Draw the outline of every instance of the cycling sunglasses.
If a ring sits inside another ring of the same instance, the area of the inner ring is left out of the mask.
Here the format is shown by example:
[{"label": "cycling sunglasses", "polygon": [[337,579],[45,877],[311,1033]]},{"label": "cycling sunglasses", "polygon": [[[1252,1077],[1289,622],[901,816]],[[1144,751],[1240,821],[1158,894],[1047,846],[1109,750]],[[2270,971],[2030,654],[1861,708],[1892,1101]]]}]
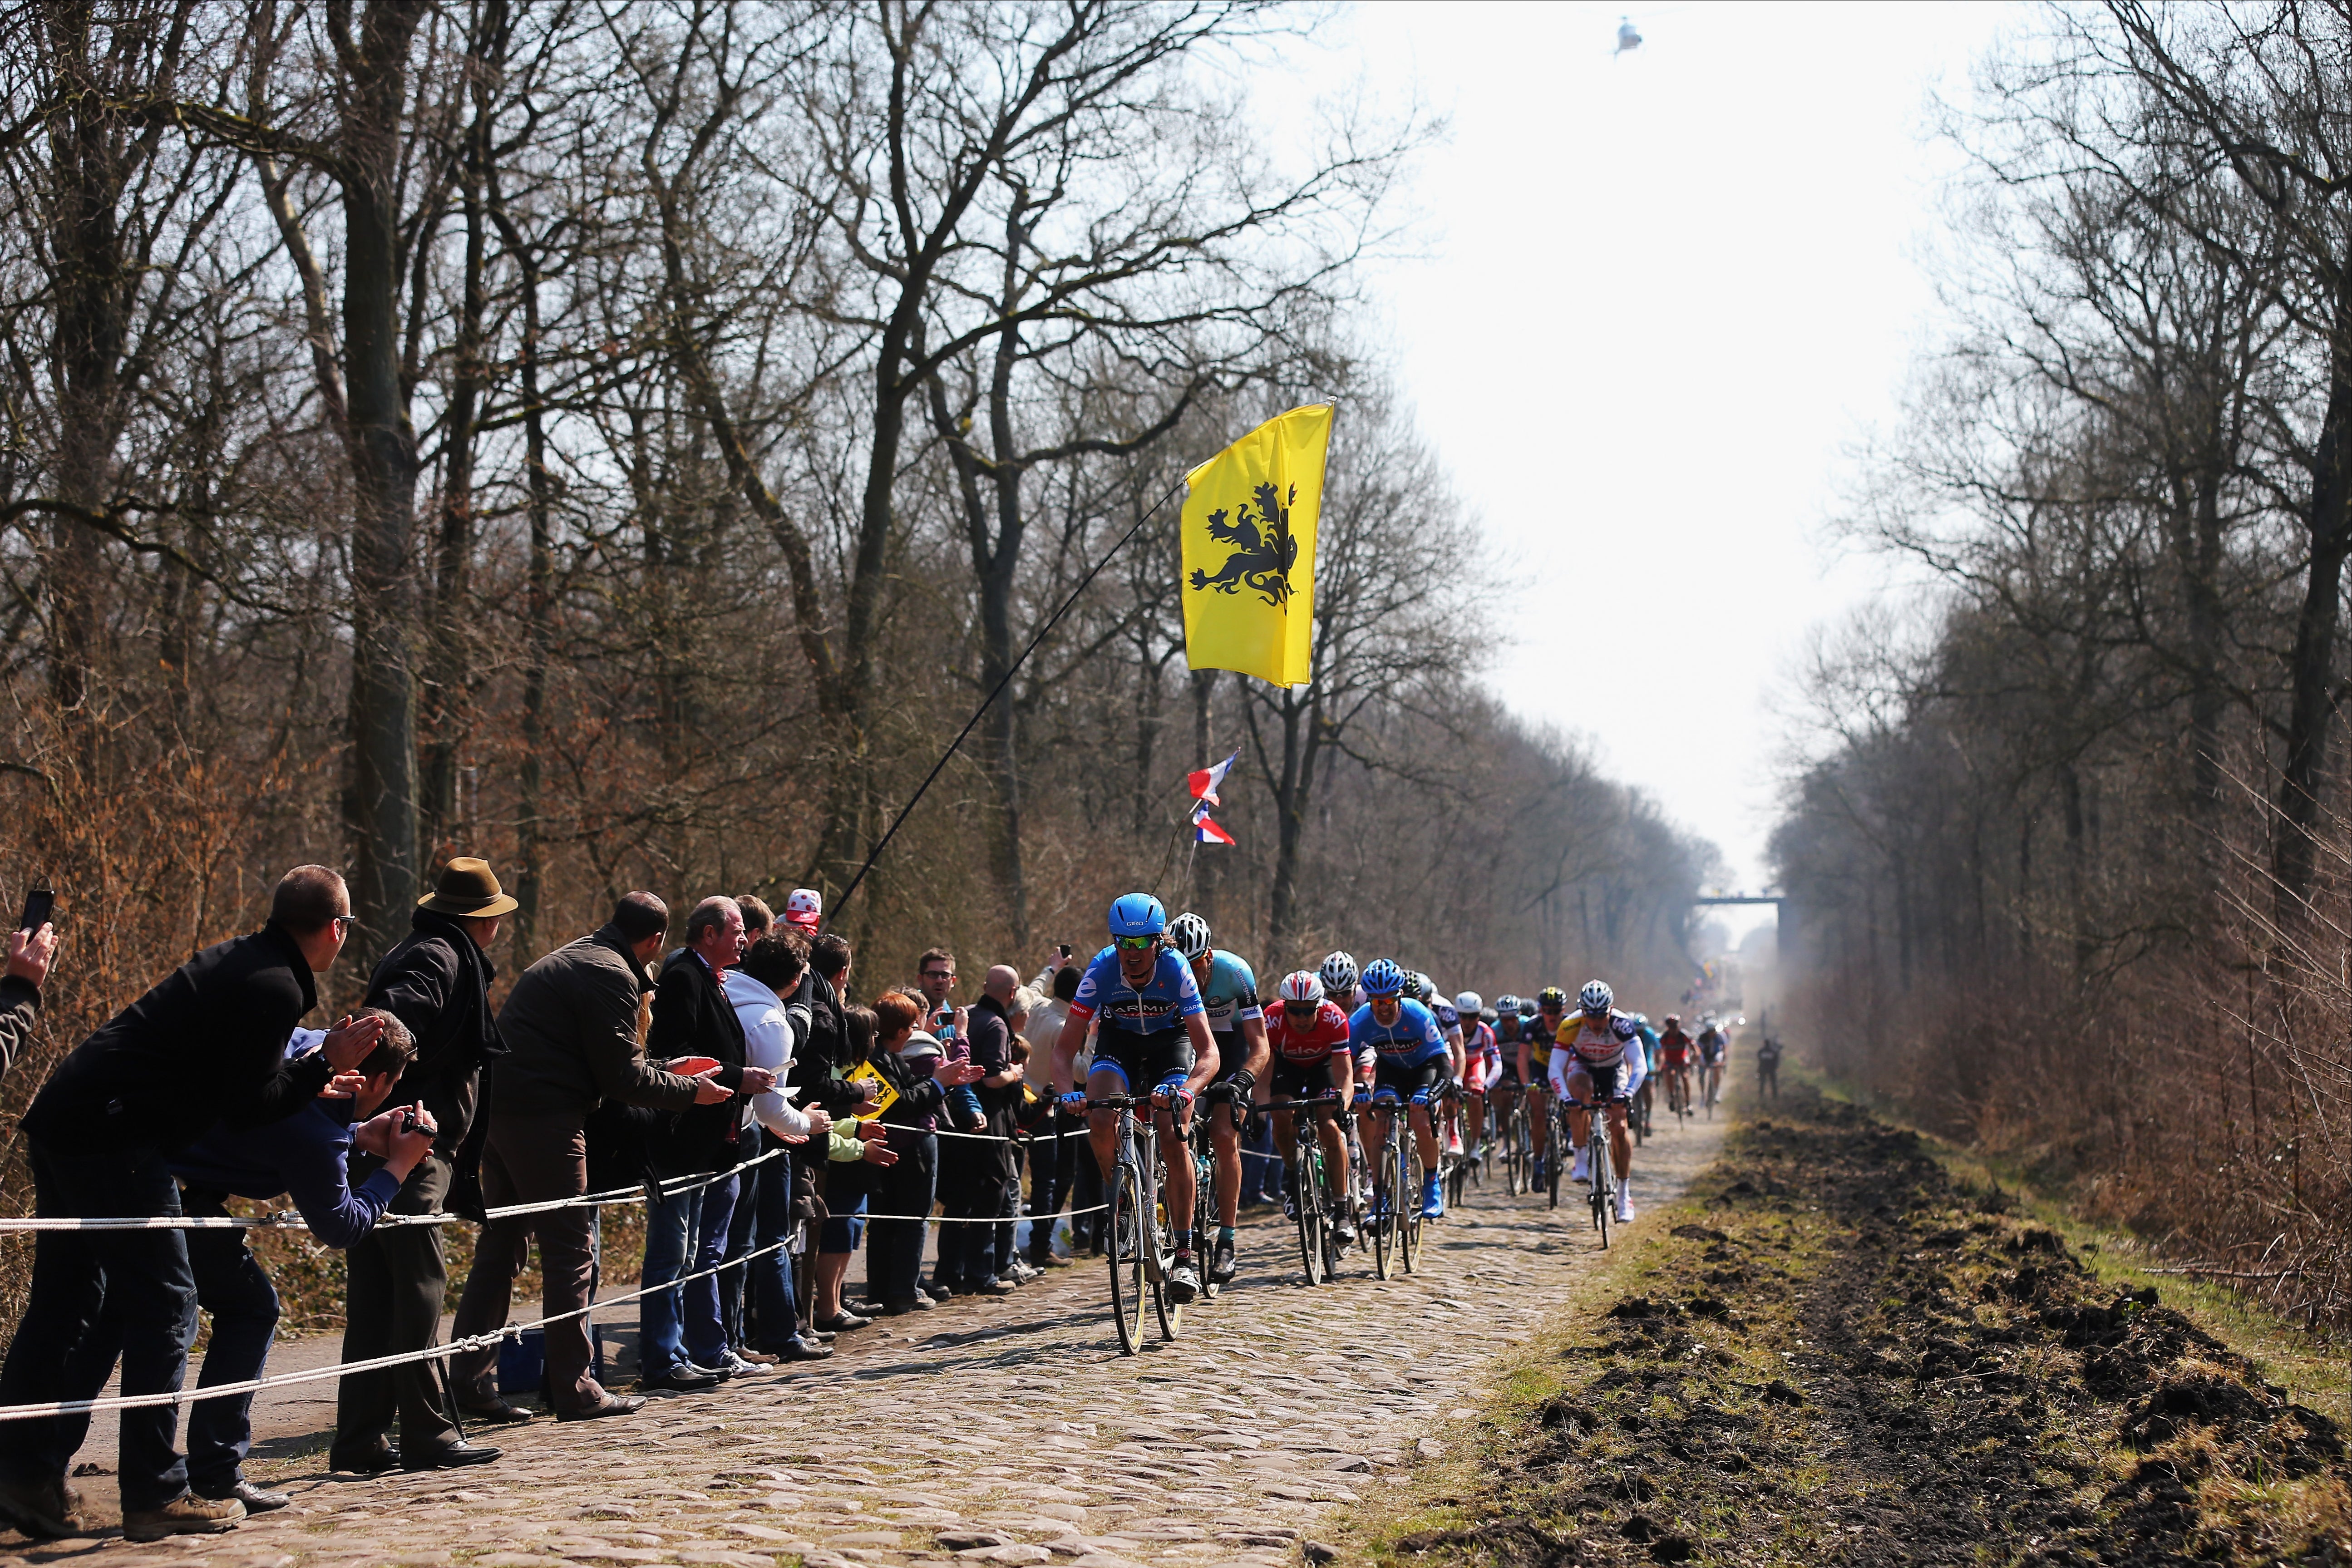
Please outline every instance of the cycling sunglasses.
[{"label": "cycling sunglasses", "polygon": [[1133,936],[1118,936],[1115,938],[1115,944],[1120,951],[1139,952],[1154,949],[1159,945],[1160,940],[1159,936],[1147,934]]},{"label": "cycling sunglasses", "polygon": [[1283,1005],[1286,1012],[1301,1016],[1309,1016],[1318,1010],[1318,1004],[1307,1001],[1286,1000]]}]

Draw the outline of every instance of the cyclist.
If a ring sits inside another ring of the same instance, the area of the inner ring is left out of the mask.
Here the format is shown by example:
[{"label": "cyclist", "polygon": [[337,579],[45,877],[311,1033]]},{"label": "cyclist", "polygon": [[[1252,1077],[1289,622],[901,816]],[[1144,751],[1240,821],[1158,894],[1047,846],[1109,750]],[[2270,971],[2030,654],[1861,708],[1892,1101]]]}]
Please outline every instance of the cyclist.
[{"label": "cyclist", "polygon": [[[1154,1125],[1167,1167],[1167,1212],[1189,1219],[1194,1209],[1194,1163],[1181,1154],[1183,1131],[1195,1097],[1217,1074],[1221,1061],[1192,966],[1163,944],[1168,920],[1160,901],[1146,893],[1129,893],[1111,904],[1108,922],[1113,942],[1088,962],[1056,1041],[1052,1066],[1053,1085],[1067,1110],[1086,1110],[1093,1150],[1107,1184],[1116,1182],[1117,1115],[1109,1110],[1087,1110],[1087,1099],[1124,1094],[1139,1086],[1150,1098]],[[1175,1256],[1167,1287],[1178,1303],[1192,1300],[1201,1284],[1189,1225],[1174,1231]],[[1084,1089],[1072,1090],[1074,1064],[1099,1015],[1092,1063]],[[1115,1239],[1116,1246],[1143,1245],[1141,1233]]]},{"label": "cyclist", "polygon": [[[1353,957],[1342,950],[1328,954],[1319,971],[1328,999],[1351,1016],[1360,1004],[1360,972]],[[1354,1050],[1354,1078],[1360,1090],[1373,1080],[1376,1054],[1368,1044]]]},{"label": "cyclist", "polygon": [[[1448,1081],[1459,1086],[1466,1078],[1465,1032],[1458,1010],[1439,994],[1434,982],[1425,972],[1409,971],[1407,996],[1418,1002],[1436,1018],[1448,1049]],[[1445,1127],[1441,1141],[1447,1152],[1459,1155],[1463,1151],[1459,1124],[1459,1100],[1445,1105]]]},{"label": "cyclist", "polygon": [[1650,1125],[1654,1105],[1654,1083],[1659,1068],[1660,1045],[1658,1034],[1652,1027],[1646,1014],[1635,1013],[1633,1016],[1643,1045],[1645,1068],[1637,1100],[1641,1111],[1640,1123],[1646,1130]]},{"label": "cyclist", "polygon": [[[1348,1013],[1328,999],[1323,980],[1316,973],[1301,970],[1286,976],[1278,987],[1280,1005],[1265,1014],[1265,1030],[1271,1055],[1270,1081],[1273,1099],[1311,1099],[1331,1089],[1339,1097],[1333,1106],[1316,1110],[1329,1179],[1335,1237],[1344,1245],[1356,1239],[1349,1202],[1348,1150],[1337,1112],[1353,1100],[1355,1079]],[[1294,1133],[1291,1110],[1273,1111],[1276,1151],[1290,1151]],[[1298,1171],[1286,1163],[1286,1217],[1296,1220]]]},{"label": "cyclist", "polygon": [[1466,1158],[1475,1163],[1481,1159],[1486,1127],[1486,1089],[1499,1072],[1499,1046],[1495,1028],[1486,1020],[1490,1016],[1479,993],[1465,991],[1456,995],[1453,1003],[1463,1025],[1465,1113],[1468,1127],[1465,1142]]},{"label": "cyclist", "polygon": [[1549,1123],[1548,1091],[1549,1053],[1567,1017],[1568,997],[1562,987],[1546,986],[1537,996],[1537,1012],[1531,1027],[1523,1027],[1521,1073],[1528,1096],[1528,1115],[1532,1143],[1531,1182],[1534,1189],[1545,1187]]},{"label": "cyclist", "polygon": [[1689,1103],[1691,1067],[1695,1047],[1692,1037],[1683,1030],[1678,1015],[1666,1015],[1664,1019],[1664,1027],[1660,1036],[1660,1063],[1666,1080],[1670,1110],[1676,1110]]},{"label": "cyclist", "polygon": [[1645,1064],[1636,1026],[1631,1017],[1613,1009],[1613,992],[1604,981],[1591,981],[1580,991],[1578,1016],[1561,1024],[1550,1058],[1549,1076],[1553,1091],[1573,1103],[1569,1114],[1569,1134],[1577,1149],[1573,1179],[1585,1180],[1591,1106],[1604,1106],[1612,1162],[1617,1179],[1615,1217],[1620,1224],[1630,1223],[1635,1215],[1630,1196],[1631,1143],[1626,1122],[1627,1105],[1643,1078]]},{"label": "cyclist", "polygon": [[1524,1082],[1521,1073],[1522,1019],[1518,1010],[1520,997],[1507,993],[1496,999],[1497,1020],[1494,1026],[1497,1045],[1494,1069],[1489,1075],[1484,1096],[1487,1121],[1498,1141],[1504,1136],[1508,1118]]},{"label": "cyclist", "polygon": [[[1451,1068],[1448,1048],[1433,1013],[1405,994],[1409,977],[1394,962],[1381,958],[1366,967],[1360,982],[1368,1001],[1350,1017],[1350,1040],[1360,1048],[1368,1046],[1376,1053],[1375,1087],[1369,1097],[1360,1088],[1356,1103],[1370,1100],[1407,1105],[1412,1134],[1418,1142],[1424,1174],[1422,1211],[1424,1218],[1440,1218],[1444,1215],[1436,1139],[1429,1114],[1429,1100]],[[1381,1169],[1390,1118],[1374,1116],[1365,1126],[1366,1155],[1375,1171]]]},{"label": "cyclist", "polygon": [[1712,1014],[1704,1015],[1696,1043],[1700,1060],[1704,1106],[1711,1107],[1718,1101],[1728,1043],[1727,1035]]},{"label": "cyclist", "polygon": [[1218,1048],[1222,1068],[1209,1089],[1212,1100],[1219,1101],[1209,1113],[1215,1167],[1215,1193],[1220,1227],[1209,1262],[1209,1279],[1221,1287],[1232,1279],[1235,1269],[1235,1232],[1242,1181],[1241,1126],[1249,1115],[1245,1108],[1268,1065],[1267,1039],[1253,971],[1244,960],[1229,951],[1213,948],[1211,929],[1204,918],[1187,910],[1169,923],[1168,944],[1188,962],[1205,1005],[1210,1028]]}]

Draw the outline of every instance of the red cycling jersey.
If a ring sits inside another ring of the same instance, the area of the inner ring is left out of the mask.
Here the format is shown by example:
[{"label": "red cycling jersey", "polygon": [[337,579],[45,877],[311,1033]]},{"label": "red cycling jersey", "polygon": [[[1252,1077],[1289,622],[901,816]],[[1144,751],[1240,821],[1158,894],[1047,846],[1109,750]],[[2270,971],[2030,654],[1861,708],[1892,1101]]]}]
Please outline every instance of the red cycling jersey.
[{"label": "red cycling jersey", "polygon": [[1688,1065],[1694,1043],[1690,1037],[1676,1027],[1664,1030],[1659,1037],[1662,1061],[1666,1065],[1680,1067]]},{"label": "red cycling jersey", "polygon": [[1349,1038],[1349,1015],[1328,998],[1319,1005],[1311,1024],[1300,1028],[1291,1026],[1286,1005],[1278,1004],[1265,1008],[1265,1023],[1273,1055],[1295,1066],[1309,1067],[1325,1063],[1334,1049],[1345,1049]]}]

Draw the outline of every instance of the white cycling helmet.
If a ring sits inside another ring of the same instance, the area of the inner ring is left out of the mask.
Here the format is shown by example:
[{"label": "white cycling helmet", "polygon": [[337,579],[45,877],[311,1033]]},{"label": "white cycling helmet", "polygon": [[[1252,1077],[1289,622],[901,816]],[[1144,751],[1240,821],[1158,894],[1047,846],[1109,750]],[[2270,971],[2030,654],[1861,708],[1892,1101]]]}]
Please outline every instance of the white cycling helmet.
[{"label": "white cycling helmet", "polygon": [[1277,987],[1280,1000],[1287,1003],[1318,1004],[1325,999],[1325,988],[1321,980],[1315,973],[1301,970],[1286,976]]},{"label": "white cycling helmet", "polygon": [[1596,979],[1586,984],[1580,992],[1579,1004],[1582,1012],[1589,1016],[1599,1016],[1608,1014],[1613,1006],[1613,991],[1605,982]]},{"label": "white cycling helmet", "polygon": [[1167,927],[1166,939],[1168,944],[1190,963],[1209,955],[1213,943],[1211,929],[1207,921],[1196,913],[1187,911],[1177,916]]},{"label": "white cycling helmet", "polygon": [[1344,951],[1335,951],[1327,956],[1320,966],[1319,974],[1327,993],[1351,993],[1357,988],[1360,978],[1359,966],[1351,955]]},{"label": "white cycling helmet", "polygon": [[1479,994],[1473,991],[1465,991],[1457,994],[1454,1000],[1454,1005],[1459,1014],[1467,1016],[1478,1016],[1485,1007],[1484,998]]}]

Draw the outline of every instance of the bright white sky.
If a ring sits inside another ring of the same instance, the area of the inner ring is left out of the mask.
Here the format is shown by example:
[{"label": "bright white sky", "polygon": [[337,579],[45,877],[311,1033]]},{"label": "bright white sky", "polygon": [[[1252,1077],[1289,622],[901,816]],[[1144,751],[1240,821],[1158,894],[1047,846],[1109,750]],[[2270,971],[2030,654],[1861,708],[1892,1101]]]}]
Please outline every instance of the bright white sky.
[{"label": "bright white sky", "polygon": [[1452,121],[1449,140],[1424,156],[1412,196],[1421,256],[1377,274],[1405,389],[1461,492],[1529,594],[1498,601],[1507,646],[1491,680],[1522,714],[1591,737],[1608,771],[1654,792],[1675,819],[1721,847],[1735,887],[1761,888],[1783,742],[1772,709],[1808,630],[1873,591],[1878,564],[1838,558],[1825,532],[1856,439],[1890,417],[1914,347],[1932,337],[1933,292],[1917,261],[1937,229],[1937,183],[1953,159],[1927,138],[1931,89],[1964,92],[1971,59],[2018,11],[1997,5],[1682,5],[1629,13],[1645,41],[1612,59],[1619,9],[1601,5],[1447,4],[1364,5],[1337,19],[1325,68],[1392,106],[1414,98]]}]

